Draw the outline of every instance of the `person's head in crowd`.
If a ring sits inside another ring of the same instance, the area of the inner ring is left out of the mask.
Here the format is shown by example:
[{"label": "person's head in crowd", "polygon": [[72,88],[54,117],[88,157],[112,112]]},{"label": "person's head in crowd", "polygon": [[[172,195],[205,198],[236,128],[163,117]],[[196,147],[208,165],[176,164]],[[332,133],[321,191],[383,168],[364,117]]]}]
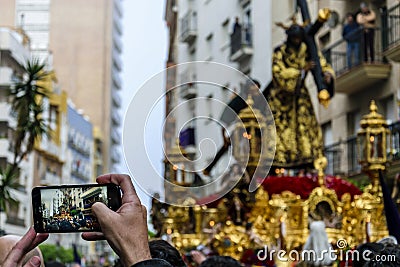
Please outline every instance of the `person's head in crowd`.
[{"label": "person's head in crowd", "polygon": [[165,260],[175,267],[186,267],[186,265],[183,260],[178,250],[166,241],[160,239],[157,239],[149,241],[149,245],[150,251],[152,258],[164,259]]},{"label": "person's head in crowd", "polygon": [[[0,267],[8,254],[19,240],[20,240],[21,236],[11,235],[7,235],[0,237]],[[23,266],[27,262],[34,256],[39,256],[41,260],[41,266],[44,267],[44,263],[43,256],[39,248],[37,247],[28,253],[27,253],[23,261]]]},{"label": "person's head in crowd", "polygon": [[349,13],[346,14],[346,19],[347,23],[351,23],[350,24],[354,22],[354,18],[353,14],[349,12]]},{"label": "person's head in crowd", "polygon": [[363,1],[360,5],[361,12],[363,13],[367,13],[369,12],[369,8],[367,4],[364,2]]},{"label": "person's head in crowd", "polygon": [[231,257],[227,256],[213,256],[209,257],[204,261],[200,264],[200,267],[241,267],[241,264],[236,260]]}]

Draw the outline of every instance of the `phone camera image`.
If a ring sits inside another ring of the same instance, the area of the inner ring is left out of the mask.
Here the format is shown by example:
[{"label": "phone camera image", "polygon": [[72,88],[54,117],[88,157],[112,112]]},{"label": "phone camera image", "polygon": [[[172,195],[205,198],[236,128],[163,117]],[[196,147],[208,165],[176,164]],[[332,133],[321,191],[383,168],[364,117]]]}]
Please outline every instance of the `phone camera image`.
[{"label": "phone camera image", "polygon": [[96,202],[103,202],[105,205],[109,206],[108,186],[82,186],[80,187],[70,187],[44,188],[40,189],[40,202],[39,207],[35,207],[37,211],[35,228],[41,232],[71,232],[94,231],[100,231],[100,226],[91,209],[92,205]]}]

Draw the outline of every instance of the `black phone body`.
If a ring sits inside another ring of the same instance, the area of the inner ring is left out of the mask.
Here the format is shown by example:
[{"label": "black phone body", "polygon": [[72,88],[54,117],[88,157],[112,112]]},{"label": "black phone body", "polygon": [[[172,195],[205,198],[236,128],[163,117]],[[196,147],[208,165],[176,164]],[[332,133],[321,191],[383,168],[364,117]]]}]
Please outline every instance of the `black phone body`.
[{"label": "black phone body", "polygon": [[35,232],[42,233],[57,233],[80,232],[88,232],[101,231],[97,218],[92,214],[91,207],[94,202],[102,202],[115,212],[121,205],[121,192],[119,187],[114,184],[80,184],[78,185],[70,185],[50,186],[36,187],[32,189],[32,206]]}]

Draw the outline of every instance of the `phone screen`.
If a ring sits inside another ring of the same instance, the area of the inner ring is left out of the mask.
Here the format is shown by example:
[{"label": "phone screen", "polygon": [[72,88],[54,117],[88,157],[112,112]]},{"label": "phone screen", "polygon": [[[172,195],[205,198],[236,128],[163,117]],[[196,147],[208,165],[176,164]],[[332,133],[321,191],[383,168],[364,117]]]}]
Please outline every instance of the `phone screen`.
[{"label": "phone screen", "polygon": [[114,184],[87,184],[85,185],[66,185],[58,186],[36,187],[32,189],[32,199],[34,223],[35,230],[40,233],[58,233],[73,232],[96,231],[101,231],[97,218],[92,214],[91,206],[96,202],[102,202],[115,212],[121,205],[121,195],[119,187]]}]

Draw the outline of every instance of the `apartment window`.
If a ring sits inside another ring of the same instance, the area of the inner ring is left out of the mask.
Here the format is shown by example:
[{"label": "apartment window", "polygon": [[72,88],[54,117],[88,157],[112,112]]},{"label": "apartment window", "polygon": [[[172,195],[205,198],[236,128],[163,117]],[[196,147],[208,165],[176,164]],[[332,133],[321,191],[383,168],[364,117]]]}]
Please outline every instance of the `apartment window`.
[{"label": "apartment window", "polygon": [[55,106],[51,105],[49,111],[49,118],[50,126],[51,130],[55,131],[57,127],[58,123],[58,115],[57,106]]},{"label": "apartment window", "polygon": [[331,122],[329,122],[322,125],[323,137],[324,146],[325,146],[329,145],[333,143],[333,138]]},{"label": "apartment window", "polygon": [[8,137],[8,123],[6,122],[0,122],[0,139],[7,139]]},{"label": "apartment window", "polygon": [[[390,124],[395,121],[396,121],[396,107],[393,95],[382,100],[381,102],[383,109],[384,116],[389,124]],[[378,111],[379,113],[379,110]]]},{"label": "apartment window", "polygon": [[348,136],[351,136],[356,135],[360,127],[360,125],[361,115],[360,110],[355,110],[355,111],[348,113],[347,120],[348,132]]}]

